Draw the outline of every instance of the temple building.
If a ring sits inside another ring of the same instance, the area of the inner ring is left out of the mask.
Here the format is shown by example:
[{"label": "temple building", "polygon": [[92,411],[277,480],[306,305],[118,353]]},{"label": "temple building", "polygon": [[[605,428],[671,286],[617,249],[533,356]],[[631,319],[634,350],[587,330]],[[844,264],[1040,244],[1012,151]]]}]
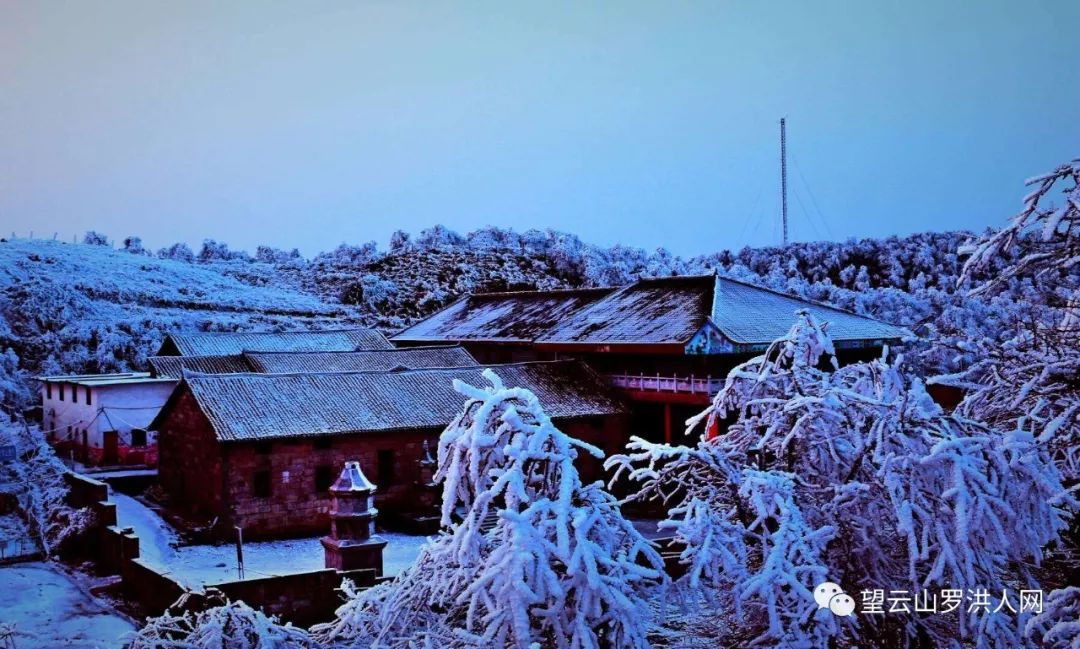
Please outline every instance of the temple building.
[{"label": "temple building", "polygon": [[884,345],[898,345],[909,332],[875,319],[720,276],[710,275],[643,279],[624,287],[574,290],[497,293],[466,296],[390,338],[399,347],[439,344],[462,344],[480,363],[574,358],[581,360],[603,375],[633,403],[632,433],[652,440],[681,441],[682,422],[701,410],[721,387],[729,369],[766,349],[771,342],[787,333],[794,322],[796,311],[805,309],[826,327],[836,346],[841,362],[879,355]]},{"label": "temple building", "polygon": [[[329,373],[186,375],[150,427],[158,434],[160,456],[159,480],[173,507],[205,522],[215,521],[226,530],[239,525],[249,538],[321,532],[329,524],[330,488],[346,461],[357,461],[378,488],[375,498],[384,520],[422,508],[420,497],[431,477],[423,473],[428,448],[434,448],[440,433],[462,410],[467,399],[452,388],[455,379],[477,386],[488,385],[475,362],[465,367]],[[627,407],[618,392],[585,364],[573,360],[487,366],[509,386],[526,388],[535,393],[552,419],[567,433],[614,453],[625,443]],[[601,468],[593,458],[582,458],[581,469],[587,478],[600,478]]]}]

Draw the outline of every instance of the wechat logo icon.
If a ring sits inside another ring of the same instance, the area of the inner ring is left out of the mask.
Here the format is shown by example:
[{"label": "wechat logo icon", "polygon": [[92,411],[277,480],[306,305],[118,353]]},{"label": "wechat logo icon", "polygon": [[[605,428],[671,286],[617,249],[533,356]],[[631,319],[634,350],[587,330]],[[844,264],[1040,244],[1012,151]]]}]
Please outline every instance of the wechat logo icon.
[{"label": "wechat logo icon", "polygon": [[824,582],[815,587],[813,595],[816,602],[820,608],[827,608],[835,615],[842,617],[852,615],[855,609],[855,603],[852,597],[843,592],[840,586],[832,582]]}]

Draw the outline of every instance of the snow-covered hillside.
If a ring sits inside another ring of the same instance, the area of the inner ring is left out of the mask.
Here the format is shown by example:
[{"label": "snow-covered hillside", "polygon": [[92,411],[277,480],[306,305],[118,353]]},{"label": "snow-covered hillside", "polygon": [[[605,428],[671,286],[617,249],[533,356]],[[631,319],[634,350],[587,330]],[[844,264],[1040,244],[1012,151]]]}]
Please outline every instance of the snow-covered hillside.
[{"label": "snow-covered hillside", "polygon": [[7,240],[0,245],[0,398],[26,402],[26,377],[39,373],[92,372],[144,369],[146,356],[156,350],[168,330],[229,330],[320,327],[359,321],[355,308],[327,302],[280,286],[253,286],[223,272],[217,264],[195,264],[114,250],[107,246],[66,244],[40,240]]},{"label": "snow-covered hillside", "polygon": [[[806,298],[822,301],[930,334],[958,341],[1007,335],[1014,321],[1036,306],[1023,304],[1023,285],[990,299],[973,299],[957,289],[961,261],[956,250],[972,235],[958,232],[928,233],[874,240],[798,243],[782,248],[743,249],[684,259],[659,248],[652,252],[623,246],[595,246],[565,232],[487,228],[461,235],[438,225],[415,236],[395,235],[387,252],[373,244],[344,245],[308,260],[296,254],[261,246],[254,257],[209,239],[197,253],[180,243],[151,254],[132,236],[116,250],[100,235],[91,232],[83,244],[21,239],[0,241],[0,400],[20,406],[29,404],[28,376],[44,373],[97,372],[145,368],[145,360],[169,330],[263,330],[363,324],[394,331],[470,292],[623,285],[641,277],[718,272]],[[961,349],[945,354],[916,346],[910,356],[931,371],[955,371],[970,361]]]}]

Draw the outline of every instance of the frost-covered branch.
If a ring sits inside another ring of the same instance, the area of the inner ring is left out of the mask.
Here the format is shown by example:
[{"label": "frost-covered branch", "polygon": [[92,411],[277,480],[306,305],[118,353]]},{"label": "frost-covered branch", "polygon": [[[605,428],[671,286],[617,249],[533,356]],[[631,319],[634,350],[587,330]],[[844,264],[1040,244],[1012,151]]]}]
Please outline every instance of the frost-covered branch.
[{"label": "frost-covered branch", "polygon": [[[627,454],[610,458],[606,464],[640,485],[633,498],[669,502],[669,527],[686,547],[682,557],[688,568],[679,585],[727,605],[758,643],[822,645],[829,637],[870,638],[869,626],[897,623],[869,618],[859,627],[830,616],[818,617],[808,590],[827,578],[853,590],[1004,589],[1011,584],[1035,584],[1030,568],[1042,559],[1043,548],[1066,527],[1066,508],[1075,506],[1047,453],[1029,432],[1000,432],[962,417],[946,415],[928,395],[919,379],[904,375],[902,358],[837,366],[828,337],[809,313],[801,312],[791,332],[762,355],[734,369],[708,409],[688,424],[726,427],[689,449],[634,440]],[[1006,628],[1015,635],[1022,625],[975,613],[966,614],[961,628],[977,642],[1001,641]],[[958,630],[913,616],[902,631],[912,638],[921,633],[946,643]]]},{"label": "frost-covered branch", "polygon": [[558,431],[531,391],[504,387],[498,377],[488,369],[489,388],[479,388],[455,382],[456,389],[468,398],[463,411],[440,436],[438,481],[443,484],[443,520],[449,529],[424,547],[414,565],[389,584],[356,594],[339,610],[336,621],[315,629],[317,638],[350,646],[527,647],[646,647],[651,616],[644,594],[663,581],[661,557],[621,514],[617,501],[598,484],[583,485],[574,464],[579,449],[600,457],[600,451]]}]

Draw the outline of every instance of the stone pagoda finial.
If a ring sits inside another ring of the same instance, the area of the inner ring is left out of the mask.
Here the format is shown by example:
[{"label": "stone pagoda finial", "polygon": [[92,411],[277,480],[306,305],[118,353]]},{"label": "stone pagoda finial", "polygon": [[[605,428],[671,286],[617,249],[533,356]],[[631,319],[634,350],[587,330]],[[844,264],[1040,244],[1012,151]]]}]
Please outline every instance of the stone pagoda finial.
[{"label": "stone pagoda finial", "polygon": [[376,487],[362,472],[359,462],[349,461],[345,465],[339,477],[329,489],[331,500],[330,518],[331,526],[330,535],[320,539],[324,547],[326,567],[338,570],[373,569],[380,577],[383,572],[382,552],[387,542],[375,534],[374,524],[378,511],[374,506],[374,494]]}]

